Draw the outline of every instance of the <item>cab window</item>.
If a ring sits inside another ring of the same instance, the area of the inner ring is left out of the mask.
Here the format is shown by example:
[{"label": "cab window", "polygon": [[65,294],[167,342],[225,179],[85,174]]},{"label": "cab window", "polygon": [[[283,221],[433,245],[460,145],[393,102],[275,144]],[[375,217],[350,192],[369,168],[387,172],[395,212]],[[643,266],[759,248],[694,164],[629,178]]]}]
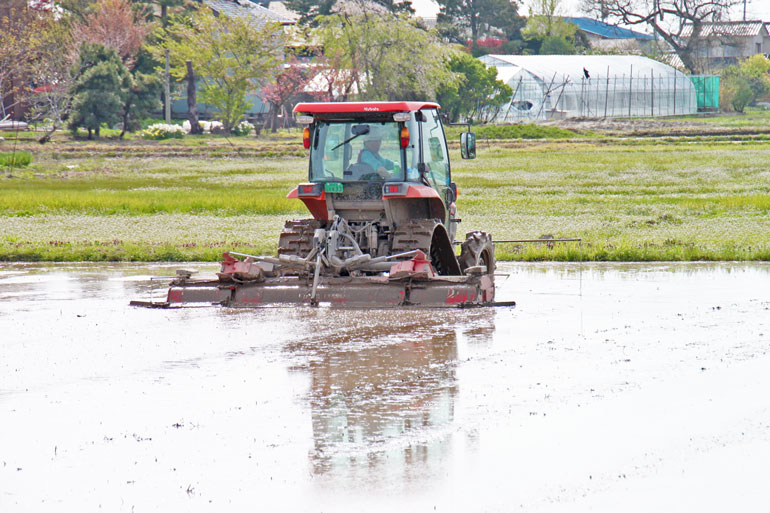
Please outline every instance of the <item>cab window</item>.
[{"label": "cab window", "polygon": [[442,127],[439,120],[437,111],[433,110],[424,110],[425,120],[423,124],[423,155],[426,166],[426,176],[431,183],[435,188],[439,188],[448,186],[450,181],[450,174],[446,143]]},{"label": "cab window", "polygon": [[402,161],[402,153],[399,141],[400,125],[395,122],[319,122],[315,127],[311,139],[310,179],[316,181],[326,180],[339,181],[353,181],[378,179],[375,172],[380,168],[385,168],[387,176],[386,180],[403,180]]}]

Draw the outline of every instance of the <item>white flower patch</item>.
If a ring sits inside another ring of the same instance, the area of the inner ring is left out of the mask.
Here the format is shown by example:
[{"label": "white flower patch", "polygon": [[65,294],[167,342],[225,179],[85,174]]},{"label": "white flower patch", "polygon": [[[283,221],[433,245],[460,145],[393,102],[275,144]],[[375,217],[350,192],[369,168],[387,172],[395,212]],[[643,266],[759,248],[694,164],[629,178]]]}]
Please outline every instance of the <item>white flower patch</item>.
[{"label": "white flower patch", "polygon": [[249,122],[244,120],[237,125],[233,130],[234,135],[239,136],[244,136],[248,135],[255,129],[254,125]]},{"label": "white flower patch", "polygon": [[140,132],[140,136],[145,139],[158,140],[172,138],[181,138],[185,135],[185,131],[182,126],[178,125],[162,123],[157,123],[147,127],[146,129]]}]

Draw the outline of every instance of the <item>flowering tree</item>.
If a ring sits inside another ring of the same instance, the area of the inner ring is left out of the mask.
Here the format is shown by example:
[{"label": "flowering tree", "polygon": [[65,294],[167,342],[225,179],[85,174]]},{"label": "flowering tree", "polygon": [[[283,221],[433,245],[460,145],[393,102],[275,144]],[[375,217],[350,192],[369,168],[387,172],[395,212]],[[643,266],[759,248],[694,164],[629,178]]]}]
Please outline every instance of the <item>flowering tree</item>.
[{"label": "flowering tree", "polygon": [[37,12],[24,8],[9,8],[5,16],[0,16],[0,119],[10,114],[11,110],[23,101],[29,92],[29,84],[26,78],[31,70],[36,51],[33,44],[33,36],[40,21]]},{"label": "flowering tree", "polygon": [[291,111],[291,103],[297,96],[306,91],[307,87],[318,72],[316,68],[293,57],[290,61],[285,64],[282,72],[277,75],[275,81],[262,89],[262,96],[270,105],[270,113],[266,121],[265,128],[269,128],[274,132],[277,127],[277,117],[282,110],[286,112]]},{"label": "flowering tree", "polygon": [[152,28],[150,24],[136,16],[130,0],[100,0],[95,6],[93,12],[85,17],[81,22],[74,25],[73,30],[73,38],[78,48],[84,43],[95,43],[116,50],[124,64],[131,68],[138,52]]},{"label": "flowering tree", "polygon": [[30,96],[28,116],[30,120],[41,121],[50,124],[50,128],[38,141],[42,143],[48,142],[55,131],[62,126],[70,111],[72,98],[70,91],[75,77],[73,70],[77,55],[72,52],[61,51],[62,48],[69,48],[73,46],[69,25],[52,16],[46,18],[34,35],[33,45],[37,50],[37,57],[30,71],[30,78],[34,88]]},{"label": "flowering tree", "polygon": [[357,92],[356,83],[360,74],[360,68],[350,62],[346,68],[344,55],[340,52],[334,52],[327,50],[324,56],[316,58],[314,62],[316,68],[315,89],[311,92],[319,101],[346,101],[353,94]]}]

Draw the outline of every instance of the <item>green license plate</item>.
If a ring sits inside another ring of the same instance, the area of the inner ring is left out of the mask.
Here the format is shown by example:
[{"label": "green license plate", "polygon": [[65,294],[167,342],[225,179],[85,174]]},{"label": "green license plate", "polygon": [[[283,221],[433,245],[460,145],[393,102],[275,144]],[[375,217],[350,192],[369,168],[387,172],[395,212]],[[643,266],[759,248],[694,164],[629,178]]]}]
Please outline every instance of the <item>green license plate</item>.
[{"label": "green license plate", "polygon": [[324,191],[328,193],[342,193],[343,191],[343,185],[342,183],[334,182],[327,182],[324,187]]}]

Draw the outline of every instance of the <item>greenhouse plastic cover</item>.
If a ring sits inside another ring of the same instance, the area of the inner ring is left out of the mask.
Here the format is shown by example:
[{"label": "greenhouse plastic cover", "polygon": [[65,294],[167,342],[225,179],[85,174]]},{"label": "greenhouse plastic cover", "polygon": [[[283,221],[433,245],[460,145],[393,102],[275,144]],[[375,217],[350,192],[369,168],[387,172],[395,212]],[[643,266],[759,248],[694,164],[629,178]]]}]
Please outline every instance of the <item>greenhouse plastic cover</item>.
[{"label": "greenhouse plastic cover", "polygon": [[584,68],[588,71],[591,78],[606,78],[609,72],[610,77],[628,77],[633,72],[634,77],[650,77],[651,73],[656,77],[678,75],[682,77],[686,76],[674,68],[663,63],[641,56],[591,55],[486,55],[479,58],[488,66],[496,66],[498,70],[498,79],[506,83],[520,72],[524,71],[533,76],[545,81],[550,81],[555,74],[557,81],[566,76],[574,81],[579,81],[584,78]]},{"label": "greenhouse plastic cover", "polygon": [[666,64],[640,56],[597,55],[492,55],[479,57],[486,66],[496,66],[499,79],[514,89],[514,96],[508,106],[503,108],[495,120],[508,122],[524,119],[546,119],[556,117],[614,117],[689,114],[697,111],[696,93],[692,83],[686,75]]}]

